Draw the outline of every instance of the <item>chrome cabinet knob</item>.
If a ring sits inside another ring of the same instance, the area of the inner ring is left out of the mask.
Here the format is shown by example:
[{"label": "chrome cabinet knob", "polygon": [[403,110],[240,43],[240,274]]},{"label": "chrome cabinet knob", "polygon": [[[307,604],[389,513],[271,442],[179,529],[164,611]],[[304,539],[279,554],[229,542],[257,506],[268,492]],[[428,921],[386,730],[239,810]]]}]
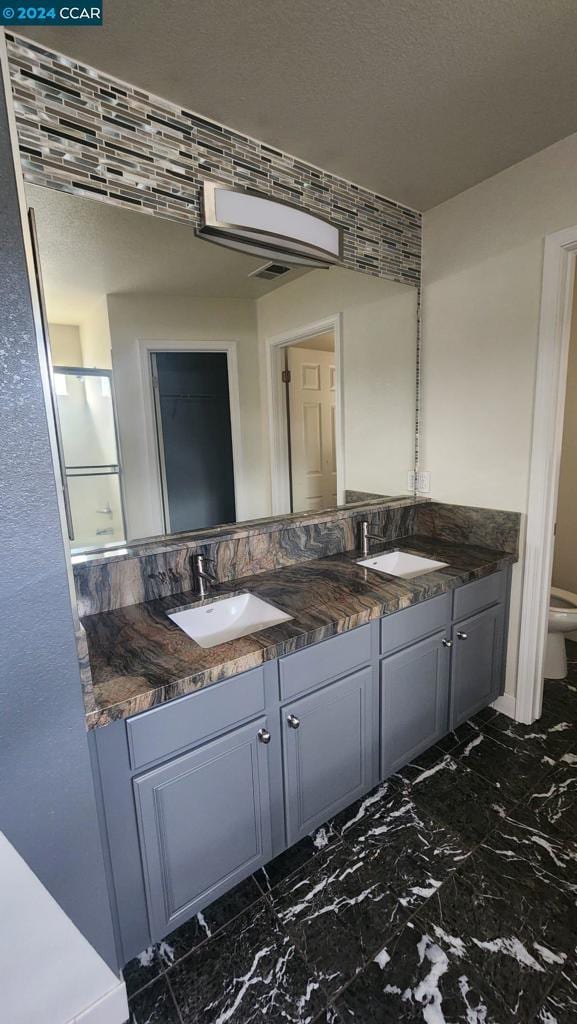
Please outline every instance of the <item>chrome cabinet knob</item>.
[{"label": "chrome cabinet knob", "polygon": [[458,639],[463,640],[469,639],[468,638],[468,634],[464,632],[458,630],[457,635]]},{"label": "chrome cabinet knob", "polygon": [[290,728],[294,729],[298,729],[300,726],[300,719],[292,714],[287,715],[287,721]]},{"label": "chrome cabinet knob", "polygon": [[448,648],[450,648],[453,646],[453,642],[449,640],[445,639],[442,640],[442,645]]},{"label": "chrome cabinet knob", "polygon": [[258,732],[258,738],[261,743],[266,744],[270,743],[271,739],[271,735],[269,731],[265,728],[261,728]]}]

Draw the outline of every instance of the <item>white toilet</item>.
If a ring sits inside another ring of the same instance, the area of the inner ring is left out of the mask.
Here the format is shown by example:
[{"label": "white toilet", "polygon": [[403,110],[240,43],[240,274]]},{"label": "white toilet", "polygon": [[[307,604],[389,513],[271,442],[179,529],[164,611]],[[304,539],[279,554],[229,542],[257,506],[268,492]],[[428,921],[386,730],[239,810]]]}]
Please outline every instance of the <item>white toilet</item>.
[{"label": "white toilet", "polygon": [[564,679],[567,675],[567,660],[565,642],[566,634],[577,631],[577,594],[561,589],[552,587],[549,610],[549,620],[544,672],[545,678],[554,679]]}]

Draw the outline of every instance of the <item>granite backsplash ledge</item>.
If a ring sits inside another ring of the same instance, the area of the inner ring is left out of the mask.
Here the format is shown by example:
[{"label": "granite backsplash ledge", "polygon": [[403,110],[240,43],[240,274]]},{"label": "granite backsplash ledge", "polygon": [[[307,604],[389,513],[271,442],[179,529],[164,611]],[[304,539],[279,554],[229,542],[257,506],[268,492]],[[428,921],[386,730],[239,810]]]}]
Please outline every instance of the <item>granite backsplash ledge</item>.
[{"label": "granite backsplash ledge", "polygon": [[418,504],[415,508],[414,533],[460,544],[468,544],[491,548],[512,554],[518,559],[520,541],[521,513],[508,511],[430,501],[426,503]]},{"label": "granite backsplash ledge", "polygon": [[352,509],[337,509],[318,514],[218,528],[195,535],[157,539],[128,547],[113,555],[91,556],[73,565],[79,612],[81,617],[161,598],[191,590],[193,586],[191,556],[199,551],[215,560],[217,578],[224,583],[285,567],[354,550],[357,545],[358,524],[363,518],[388,542],[418,534],[461,543],[475,544],[518,555],[520,513],[440,503],[421,499],[405,498],[380,504],[374,502]]},{"label": "granite backsplash ledge", "polygon": [[372,528],[390,540],[413,534],[416,503],[411,497],[396,501],[307,515],[220,528],[188,536],[163,538],[122,549],[118,554],[91,556],[73,565],[79,613],[81,617],[180,593],[193,588],[191,555],[200,552],[214,560],[216,575],[221,583],[352,550],[357,545],[358,523],[367,518]]}]

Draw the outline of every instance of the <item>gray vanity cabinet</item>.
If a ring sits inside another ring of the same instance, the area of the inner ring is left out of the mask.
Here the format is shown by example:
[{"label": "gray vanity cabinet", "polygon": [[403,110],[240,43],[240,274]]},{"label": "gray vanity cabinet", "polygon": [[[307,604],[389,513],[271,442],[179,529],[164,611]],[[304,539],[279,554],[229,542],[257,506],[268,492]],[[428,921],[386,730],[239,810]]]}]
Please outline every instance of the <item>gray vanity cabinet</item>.
[{"label": "gray vanity cabinet", "polygon": [[167,933],[270,859],[272,854],[270,810],[271,800],[267,752],[267,718],[263,717],[176,759],[135,778],[133,784],[144,872],[144,880],[152,935],[156,937]]},{"label": "gray vanity cabinet", "polygon": [[94,731],[91,738],[115,911],[120,958],[123,963],[166,935],[261,866],[369,791],[376,782],[396,771],[500,694],[503,682],[509,575],[507,569],[447,592],[178,699]]},{"label": "gray vanity cabinet", "polygon": [[311,694],[292,701],[280,710],[282,728],[286,809],[287,841],[289,845],[307,835],[333,815],[362,795],[371,785],[373,743],[372,738],[373,670],[369,667],[330,684]]},{"label": "gray vanity cabinet", "polygon": [[385,777],[397,770],[443,737],[447,731],[450,669],[450,649],[446,644],[447,634],[444,630],[384,659],[381,664],[381,775]]},{"label": "gray vanity cabinet", "polygon": [[452,634],[451,701],[450,727],[455,728],[496,699],[501,689],[503,655],[504,607],[499,603],[466,619],[453,626]]}]

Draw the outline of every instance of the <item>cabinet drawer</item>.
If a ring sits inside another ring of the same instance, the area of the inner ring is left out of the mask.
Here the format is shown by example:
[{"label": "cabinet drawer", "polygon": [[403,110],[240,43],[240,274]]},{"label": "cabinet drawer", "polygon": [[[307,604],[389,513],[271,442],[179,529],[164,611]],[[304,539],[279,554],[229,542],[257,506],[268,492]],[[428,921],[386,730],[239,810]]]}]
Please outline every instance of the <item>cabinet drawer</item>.
[{"label": "cabinet drawer", "polygon": [[127,730],[131,767],[136,769],[191,746],[217,733],[222,732],[261,712],[265,706],[264,683],[264,670],[259,668],[215,684],[205,690],[191,694],[167,704],[143,713],[127,721]]},{"label": "cabinet drawer", "polygon": [[381,621],[381,653],[386,654],[409,644],[437,631],[447,627],[450,619],[451,597],[450,592],[385,617]]},{"label": "cabinet drawer", "polygon": [[370,626],[365,625],[288,656],[279,661],[281,699],[285,699],[306,691],[332,678],[345,673],[370,661],[371,657]]},{"label": "cabinet drawer", "polygon": [[503,601],[505,596],[506,572],[501,571],[455,589],[454,593],[453,618],[458,619],[471,614],[493,604]]}]

